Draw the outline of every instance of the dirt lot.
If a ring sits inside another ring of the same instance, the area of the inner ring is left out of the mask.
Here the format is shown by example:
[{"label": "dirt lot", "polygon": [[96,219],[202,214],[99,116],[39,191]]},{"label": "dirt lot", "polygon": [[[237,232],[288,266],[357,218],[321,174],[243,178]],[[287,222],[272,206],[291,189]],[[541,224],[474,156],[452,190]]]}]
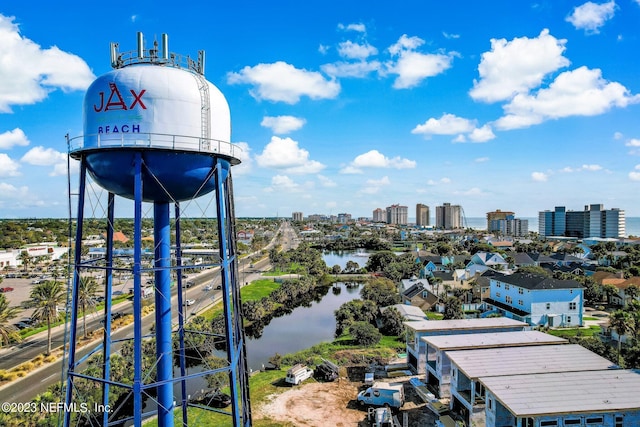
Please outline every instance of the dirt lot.
[{"label": "dirt lot", "polygon": [[[358,407],[355,399],[363,384],[342,378],[336,382],[323,383],[310,380],[301,386],[295,387],[281,394],[272,396],[269,402],[257,409],[253,415],[257,418],[266,418],[296,426],[305,427],[330,426],[343,427],[352,426],[365,427],[370,425],[366,420],[366,409]],[[430,426],[435,426],[435,417],[413,391],[412,387],[406,382],[405,387],[405,404],[397,415],[401,424],[403,420],[403,413],[407,413],[409,427]],[[393,381],[403,381],[399,379]]]}]

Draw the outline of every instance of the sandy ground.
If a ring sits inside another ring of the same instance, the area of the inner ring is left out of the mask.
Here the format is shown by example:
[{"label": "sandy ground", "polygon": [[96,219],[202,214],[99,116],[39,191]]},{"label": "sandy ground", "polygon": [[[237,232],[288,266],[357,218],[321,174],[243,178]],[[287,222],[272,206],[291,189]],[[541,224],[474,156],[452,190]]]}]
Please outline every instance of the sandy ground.
[{"label": "sandy ground", "polygon": [[[313,380],[280,394],[272,396],[269,402],[257,409],[253,415],[257,418],[266,418],[296,426],[303,427],[332,426],[340,427],[353,426],[363,427],[368,426],[366,408],[359,408],[355,400],[361,385],[342,378],[338,381],[327,383],[314,382]],[[397,416],[401,424],[403,420],[403,413],[407,413],[408,427],[428,426],[435,426],[435,417],[413,392],[411,386],[405,385],[406,402]]]}]

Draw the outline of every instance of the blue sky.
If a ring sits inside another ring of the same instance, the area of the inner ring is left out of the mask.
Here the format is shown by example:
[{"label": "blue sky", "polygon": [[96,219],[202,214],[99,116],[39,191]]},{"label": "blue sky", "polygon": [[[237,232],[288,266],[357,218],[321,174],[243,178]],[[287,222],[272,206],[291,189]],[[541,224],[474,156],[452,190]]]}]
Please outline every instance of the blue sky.
[{"label": "blue sky", "polygon": [[[236,216],[290,216],[291,212],[371,216],[373,210],[395,204],[408,205],[411,218],[418,202],[434,207],[445,202],[462,205],[467,217],[479,216],[496,209],[514,211],[518,217],[538,216],[536,212],[561,205],[576,211],[593,202],[625,210],[628,216],[640,216],[638,193],[640,185],[640,0],[593,2],[555,0],[462,2],[426,1],[312,2],[289,1],[183,2],[178,9],[173,2],[118,0],[107,3],[71,1],[46,2],[36,8],[26,1],[4,0],[0,6],[0,218],[67,216],[66,135],[82,135],[82,102],[85,89],[98,76],[110,71],[109,42],[119,42],[121,51],[136,49],[136,32],[144,33],[147,46],[167,32],[170,51],[195,57],[198,50],[206,50],[206,77],[225,94],[232,113],[232,141],[244,147],[243,164],[233,168]],[[72,165],[74,191],[78,165]]]}]

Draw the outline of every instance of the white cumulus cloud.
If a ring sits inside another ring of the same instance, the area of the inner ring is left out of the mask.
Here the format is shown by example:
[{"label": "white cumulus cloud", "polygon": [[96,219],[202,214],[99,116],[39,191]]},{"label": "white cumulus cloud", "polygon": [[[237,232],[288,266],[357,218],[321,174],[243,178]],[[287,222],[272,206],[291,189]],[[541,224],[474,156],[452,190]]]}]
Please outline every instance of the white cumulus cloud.
[{"label": "white cumulus cloud", "polygon": [[253,86],[249,93],[256,99],[293,104],[298,103],[302,95],[314,100],[335,98],[340,93],[340,84],[333,80],[327,80],[321,73],[297,68],[281,61],[270,64],[259,64],[253,67],[246,66],[237,73],[231,72],[227,75],[228,84],[248,84]]},{"label": "white cumulus cloud", "polygon": [[628,174],[629,178],[630,179],[634,181],[640,181],[640,164],[635,166],[634,171],[633,171]]},{"label": "white cumulus cloud", "polygon": [[24,133],[19,127],[14,129],[0,134],[0,149],[10,149],[16,146],[27,146],[30,142]]},{"label": "white cumulus cloud", "polygon": [[508,41],[504,39],[491,39],[491,50],[482,54],[482,58],[478,68],[480,80],[474,81],[474,86],[469,93],[473,99],[485,102],[495,102],[509,99],[519,93],[526,93],[531,89],[539,86],[547,74],[569,65],[569,61],[563,56],[566,40],[558,39],[549,34],[549,30],[545,29],[535,38],[522,37]]},{"label": "white cumulus cloud", "polygon": [[363,154],[359,155],[346,167],[342,169],[341,173],[361,173],[363,168],[382,168],[405,169],[416,168],[416,162],[405,158],[401,158],[398,156],[391,158],[387,157],[378,151],[376,150],[371,150]]},{"label": "white cumulus cloud", "polygon": [[44,49],[33,41],[21,35],[18,25],[14,23],[14,18],[0,15],[0,67],[0,113],[6,113],[11,112],[11,106],[34,104],[46,98],[50,92],[59,89],[64,91],[83,90],[87,88],[95,78],[87,63],[78,56],[65,52],[56,46]]},{"label": "white cumulus cloud", "polygon": [[388,51],[394,57],[398,57],[393,61],[389,61],[386,65],[386,72],[398,75],[392,86],[397,89],[405,89],[414,87],[420,84],[424,79],[438,75],[451,67],[454,53],[446,54],[440,53],[430,54],[426,54],[414,51],[424,43],[424,40],[417,37],[409,37],[405,34],[393,45],[389,47]]},{"label": "white cumulus cloud", "polygon": [[447,113],[445,113],[438,119],[434,118],[430,118],[424,123],[415,127],[411,132],[413,134],[421,134],[427,137],[434,135],[453,135],[470,132],[475,129],[475,124],[473,121]]},{"label": "white cumulus cloud", "polygon": [[624,86],[616,82],[609,82],[602,78],[600,69],[591,70],[583,66],[577,69],[561,73],[547,88],[541,89],[535,94],[519,94],[509,103],[503,107],[506,114],[495,122],[496,128],[504,130],[522,128],[541,123],[546,120],[574,116],[591,116],[601,114],[615,107],[623,107],[640,101],[640,96],[631,94]]},{"label": "white cumulus cloud", "polygon": [[8,155],[4,153],[0,153],[0,177],[14,177],[20,175],[19,168],[20,167],[19,163],[11,159]]},{"label": "white cumulus cloud", "polygon": [[344,42],[339,43],[338,48],[338,52],[340,56],[350,59],[360,59],[360,60],[368,58],[370,56],[378,54],[378,49],[366,42],[360,43],[356,43],[349,40]]},{"label": "white cumulus cloud", "polygon": [[495,135],[489,125],[485,125],[480,128],[475,128],[469,135],[469,139],[473,142],[485,142],[494,139]]},{"label": "white cumulus cloud", "polygon": [[264,167],[284,170],[288,173],[299,174],[316,174],[326,166],[314,160],[310,160],[308,151],[299,147],[298,142],[288,138],[280,138],[274,135],[265,147],[262,154],[256,156],[256,160],[259,166]]},{"label": "white cumulus cloud", "polygon": [[605,3],[599,4],[591,2],[590,1],[574,8],[572,12],[565,20],[569,22],[577,29],[583,29],[588,34],[594,34],[599,33],[599,29],[609,20],[613,18],[616,10],[617,6],[614,0]]},{"label": "white cumulus cloud", "polygon": [[540,182],[544,182],[548,180],[548,174],[541,172],[533,172],[531,175],[532,179],[535,181]]},{"label": "white cumulus cloud", "polygon": [[265,116],[261,122],[261,126],[269,128],[276,134],[285,134],[301,129],[305,125],[306,121],[305,119],[286,115],[288,116]]}]

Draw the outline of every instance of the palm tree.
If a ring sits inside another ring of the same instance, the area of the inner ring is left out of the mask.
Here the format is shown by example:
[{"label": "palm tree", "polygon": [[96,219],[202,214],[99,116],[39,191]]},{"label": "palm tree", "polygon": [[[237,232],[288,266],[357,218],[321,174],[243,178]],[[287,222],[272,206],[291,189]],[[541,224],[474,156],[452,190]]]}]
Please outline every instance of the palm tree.
[{"label": "palm tree", "polygon": [[27,251],[23,251],[19,254],[18,259],[23,262],[22,263],[24,270],[25,273],[29,272],[28,271],[28,266],[31,262],[32,261],[30,256],[28,252]]},{"label": "palm tree", "polygon": [[0,294],[0,346],[4,344],[9,342],[12,336],[16,336],[15,332],[16,328],[12,325],[8,324],[8,321],[13,318],[17,315],[19,311],[19,307],[9,307],[9,303],[4,294]]},{"label": "palm tree", "polygon": [[621,340],[622,336],[626,334],[628,330],[629,324],[631,320],[629,313],[622,310],[617,310],[610,315],[609,320],[609,325],[611,329],[615,330],[618,336],[617,349],[617,364],[620,365],[621,353]]},{"label": "palm tree", "polygon": [[83,327],[83,334],[85,339],[87,337],[86,330],[86,309],[95,307],[96,304],[95,297],[99,290],[99,283],[92,277],[81,277],[79,283],[77,296],[79,305],[82,311]]},{"label": "palm tree", "polygon": [[56,281],[45,281],[33,287],[30,294],[31,300],[31,304],[35,309],[33,316],[35,319],[46,320],[48,333],[47,335],[48,343],[46,356],[51,353],[51,323],[57,319],[58,315],[57,309],[58,305],[64,302],[66,297],[64,289],[61,283]]}]

